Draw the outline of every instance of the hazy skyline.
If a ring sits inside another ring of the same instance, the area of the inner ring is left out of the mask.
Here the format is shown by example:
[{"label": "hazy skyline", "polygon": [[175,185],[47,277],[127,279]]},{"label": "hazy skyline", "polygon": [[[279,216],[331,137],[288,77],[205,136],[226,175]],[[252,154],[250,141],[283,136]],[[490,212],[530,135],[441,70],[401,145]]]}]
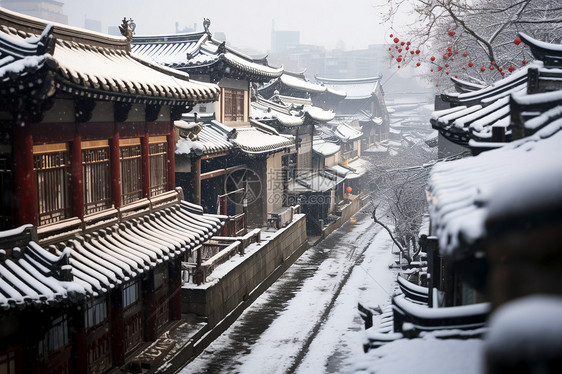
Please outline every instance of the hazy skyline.
[{"label": "hazy skyline", "polygon": [[270,47],[272,24],[278,31],[300,31],[300,43],[320,45],[330,49],[343,45],[347,49],[365,49],[371,44],[385,44],[385,37],[391,30],[389,25],[381,24],[380,11],[375,5],[387,3],[385,0],[349,0],[345,1],[327,0],[243,0],[239,1],[225,0],[207,0],[203,1],[183,0],[64,0],[63,12],[68,15],[70,26],[83,27],[86,18],[102,21],[102,33],[107,33],[108,27],[119,25],[124,17],[133,19],[137,25],[136,34],[141,35],[175,33],[177,21],[179,29],[196,25],[199,32],[203,30],[203,18],[209,18],[211,22],[211,32],[225,32],[229,44],[243,48],[249,48],[262,52],[268,52]]}]

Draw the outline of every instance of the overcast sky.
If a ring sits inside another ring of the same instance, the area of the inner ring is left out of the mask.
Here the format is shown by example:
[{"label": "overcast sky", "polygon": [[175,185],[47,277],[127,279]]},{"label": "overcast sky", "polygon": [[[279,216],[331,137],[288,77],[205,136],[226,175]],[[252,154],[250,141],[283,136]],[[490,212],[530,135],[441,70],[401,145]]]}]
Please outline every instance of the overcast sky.
[{"label": "overcast sky", "polygon": [[203,31],[203,18],[209,18],[211,22],[210,32],[225,32],[229,44],[242,48],[251,48],[257,51],[266,52],[270,49],[271,32],[273,23],[276,30],[289,31],[300,31],[300,43],[305,44],[323,45],[330,50],[342,42],[346,49],[363,49],[372,44],[380,44],[385,42],[385,36],[392,32],[389,25],[381,24],[380,10],[376,4],[385,4],[387,0],[192,0],[60,0],[64,2],[63,10],[68,16],[70,25],[84,27],[85,18],[102,21],[102,32],[107,33],[108,26],[117,26],[124,17],[133,18],[137,26],[136,34],[141,35],[174,33],[176,21],[181,29],[197,24],[197,31]]}]

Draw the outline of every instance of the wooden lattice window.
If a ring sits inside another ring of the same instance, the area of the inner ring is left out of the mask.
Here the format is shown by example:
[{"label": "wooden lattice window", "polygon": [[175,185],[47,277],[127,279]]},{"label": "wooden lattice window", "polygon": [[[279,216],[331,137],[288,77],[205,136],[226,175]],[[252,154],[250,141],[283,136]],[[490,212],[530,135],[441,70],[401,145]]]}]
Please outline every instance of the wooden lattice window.
[{"label": "wooden lattice window", "polygon": [[233,122],[240,121],[244,121],[244,91],[242,90],[224,89],[224,120]]},{"label": "wooden lattice window", "polygon": [[39,225],[43,225],[60,221],[70,216],[70,163],[68,145],[67,143],[56,143],[58,144],[37,145],[33,147],[33,152],[34,170],[37,189],[37,194]]},{"label": "wooden lattice window", "polygon": [[129,282],[123,286],[123,290],[122,305],[123,309],[125,309],[131,305],[135,304],[139,299],[140,293],[140,289],[138,279],[133,281]]},{"label": "wooden lattice window", "polygon": [[13,223],[12,214],[12,193],[11,189],[12,173],[12,166],[9,157],[4,155],[0,155],[0,226],[0,230],[6,230],[12,228]]},{"label": "wooden lattice window", "polygon": [[168,177],[168,163],[167,150],[168,146],[166,136],[150,138],[149,143],[150,173],[150,196],[154,196],[163,193],[167,191]]},{"label": "wooden lattice window", "polygon": [[120,153],[121,188],[122,202],[123,205],[129,204],[142,198],[142,154],[141,150],[140,139],[127,139],[121,140]]},{"label": "wooden lattice window", "polygon": [[38,347],[38,352],[40,357],[46,357],[53,353],[58,351],[69,344],[69,333],[67,317],[65,314],[54,319],[51,326],[49,330],[45,335],[44,339],[39,342]]},{"label": "wooden lattice window", "polygon": [[84,312],[84,318],[85,328],[88,329],[96,326],[106,321],[108,316],[107,302],[105,298],[100,298],[95,300],[88,303],[85,311]]},{"label": "wooden lattice window", "polygon": [[111,192],[110,150],[108,140],[84,142],[82,142],[82,158],[83,176],[84,210],[85,214],[89,214],[101,211],[112,207]]}]

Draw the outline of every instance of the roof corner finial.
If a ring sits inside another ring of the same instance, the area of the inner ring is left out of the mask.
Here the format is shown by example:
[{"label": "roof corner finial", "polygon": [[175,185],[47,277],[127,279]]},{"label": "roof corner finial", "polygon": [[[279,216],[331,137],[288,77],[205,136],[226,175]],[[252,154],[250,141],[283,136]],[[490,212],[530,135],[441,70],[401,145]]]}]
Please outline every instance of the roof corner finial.
[{"label": "roof corner finial", "polygon": [[205,32],[210,36],[211,36],[211,31],[210,33],[209,29],[211,22],[208,18],[204,18],[203,24]]},{"label": "roof corner finial", "polygon": [[133,36],[135,32],[136,26],[132,18],[128,18],[130,19],[128,21],[125,16],[122,21],[122,23],[119,27],[119,29],[122,35],[127,38],[127,40],[131,41]]}]

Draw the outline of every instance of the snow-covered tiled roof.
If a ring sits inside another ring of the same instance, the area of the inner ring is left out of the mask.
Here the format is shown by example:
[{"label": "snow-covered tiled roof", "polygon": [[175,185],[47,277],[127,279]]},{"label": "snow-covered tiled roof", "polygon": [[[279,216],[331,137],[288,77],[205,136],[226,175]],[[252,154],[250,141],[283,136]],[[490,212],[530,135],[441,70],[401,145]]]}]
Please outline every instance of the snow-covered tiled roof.
[{"label": "snow-covered tiled roof", "polygon": [[486,222],[491,219],[522,216],[530,212],[543,212],[555,209],[562,210],[562,191],[559,187],[562,183],[562,155],[560,145],[562,141],[562,119],[553,117],[549,123],[533,135],[507,144],[500,148],[483,153],[477,156],[454,161],[436,164],[431,171],[428,187],[428,198],[433,229],[439,240],[440,249],[444,254],[461,257],[476,250],[472,246],[486,236]]},{"label": "snow-covered tiled roof", "polygon": [[327,171],[319,171],[303,176],[299,176],[293,179],[289,183],[289,192],[325,192],[335,187],[345,180],[333,172]]},{"label": "snow-covered tiled roof", "polygon": [[279,78],[282,83],[290,87],[311,93],[319,93],[326,92],[327,88],[322,86],[318,84],[313,83],[301,78],[288,74],[284,74]]},{"label": "snow-covered tiled roof", "polygon": [[[184,71],[192,71],[200,73],[205,71],[230,76],[234,73],[233,69],[250,76],[252,81],[257,82],[266,81],[281,76],[283,68],[275,68],[264,64],[265,60],[256,60],[226,45],[226,42],[221,42],[215,39],[207,32],[196,32],[192,33],[133,37],[132,51],[135,55],[152,60],[160,64]],[[217,67],[210,67],[223,62],[224,67],[219,68],[220,72],[216,71]]]},{"label": "snow-covered tiled roof", "polygon": [[325,110],[319,107],[314,106],[310,105],[306,105],[304,108],[304,112],[314,120],[320,122],[328,122],[334,119],[335,115],[335,113],[331,110]]},{"label": "snow-covered tiled roof", "polygon": [[202,208],[186,202],[181,203],[136,219],[127,220],[81,237],[76,237],[58,245],[50,245],[48,250],[32,240],[27,240],[27,244],[16,246],[6,246],[11,236],[21,235],[24,230],[29,230],[28,226],[2,234],[2,248],[0,252],[0,308],[6,309],[69,302],[73,303],[108,292],[122,283],[139,276],[146,271],[180,255],[211,237],[222,227],[222,217],[202,213]]},{"label": "snow-covered tiled roof", "polygon": [[364,134],[359,130],[358,130],[347,124],[343,123],[342,123],[338,125],[337,126],[334,132],[336,136],[338,136],[343,142],[351,141],[355,140],[361,137]]},{"label": "snow-covered tiled roof", "polygon": [[318,154],[324,157],[329,157],[335,154],[340,151],[341,146],[337,143],[325,140],[320,137],[313,137],[313,151]]},{"label": "snow-covered tiled roof", "polygon": [[231,150],[234,146],[229,140],[231,136],[235,133],[235,129],[226,126],[213,119],[210,123],[189,123],[183,120],[173,122],[175,126],[180,129],[180,138],[176,144],[176,154],[183,154],[185,155],[193,153],[197,155],[207,154],[212,154],[224,152]]},{"label": "snow-covered tiled roof", "polygon": [[[45,95],[53,95],[53,88],[70,93],[102,100],[122,100],[132,102],[177,105],[186,105],[198,102],[209,102],[217,100],[219,93],[219,87],[213,84],[191,81],[188,75],[133,56],[129,51],[129,42],[124,38],[119,38],[78,29],[58,24],[54,27],[41,20],[23,15],[0,8],[0,18],[3,22],[0,26],[0,79],[5,87],[9,86],[18,90],[18,81],[33,76],[39,87],[45,91]],[[40,85],[54,85],[50,90]],[[54,72],[54,80],[47,72]]]},{"label": "snow-covered tiled roof", "polygon": [[380,89],[380,83],[382,76],[353,79],[337,79],[321,77],[316,76],[315,79],[322,85],[330,89],[332,93],[340,94],[345,92],[345,99],[364,99],[372,97],[376,91]]},{"label": "snow-covered tiled roof", "polygon": [[251,106],[251,110],[250,117],[258,121],[275,120],[282,126],[291,127],[303,125],[304,121],[303,111],[301,106],[292,104],[291,103],[287,104],[280,101],[275,102],[258,96],[255,101],[252,101]]},{"label": "snow-covered tiled roof", "polygon": [[261,127],[248,127],[236,128],[235,134],[231,137],[231,141],[246,153],[253,154],[276,152],[289,148],[295,145],[295,136],[279,134],[273,129],[256,121],[250,121],[254,124]]},{"label": "snow-covered tiled roof", "polygon": [[[544,61],[536,60],[518,70],[509,76],[486,87],[467,92],[442,95],[442,99],[457,108],[450,111],[438,111],[434,112],[430,121],[433,127],[449,139],[461,144],[468,144],[474,151],[496,147],[507,141],[531,134],[538,129],[532,121],[529,125],[523,123],[562,103],[562,58],[561,45],[546,43],[533,39],[522,33],[521,38],[530,46],[535,58],[545,59]],[[500,130],[497,137],[493,137],[493,129]]]}]

